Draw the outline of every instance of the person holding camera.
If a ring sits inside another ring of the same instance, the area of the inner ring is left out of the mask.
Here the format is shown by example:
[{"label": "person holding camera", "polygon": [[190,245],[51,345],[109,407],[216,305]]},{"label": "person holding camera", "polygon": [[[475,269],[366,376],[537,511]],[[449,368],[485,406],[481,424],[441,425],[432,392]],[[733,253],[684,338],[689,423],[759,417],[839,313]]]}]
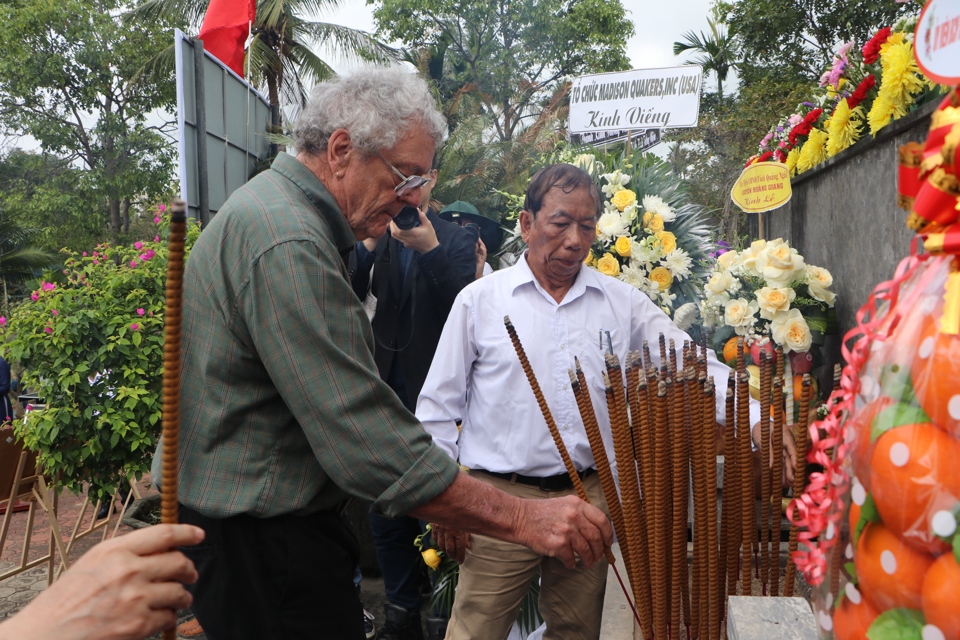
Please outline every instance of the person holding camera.
[{"label": "person holding camera", "polygon": [[[477,234],[456,224],[440,219],[428,205],[437,174],[435,165],[428,175],[432,180],[421,187],[421,208],[406,207],[390,223],[384,237],[359,241],[349,269],[354,290],[363,302],[369,294],[376,297],[376,306],[372,324],[376,343],[374,356],[380,377],[394,390],[404,405],[413,412],[446,319],[457,293],[475,279]],[[421,558],[412,540],[422,532],[420,522],[411,516],[392,519],[370,514],[371,529],[388,601],[385,605],[386,624],[375,637],[381,640],[419,640],[423,638],[420,617]],[[427,620],[432,635],[443,626],[440,620]]]}]

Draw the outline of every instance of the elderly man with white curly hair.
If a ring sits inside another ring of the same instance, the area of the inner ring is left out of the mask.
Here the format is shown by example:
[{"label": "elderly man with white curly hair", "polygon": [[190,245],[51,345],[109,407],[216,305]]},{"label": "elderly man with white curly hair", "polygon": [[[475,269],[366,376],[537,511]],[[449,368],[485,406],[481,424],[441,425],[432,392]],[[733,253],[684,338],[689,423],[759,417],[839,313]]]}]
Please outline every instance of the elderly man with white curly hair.
[{"label": "elderly man with white curly hair", "polygon": [[525,545],[568,565],[597,563],[613,536],[604,513],[574,497],[550,502],[518,499],[461,473],[456,464],[439,448],[376,372],[371,327],[349,281],[346,261],[357,240],[379,236],[404,205],[418,206],[435,150],[446,136],[446,124],[422,79],[398,69],[368,69],[318,86],[294,129],[296,156],[284,154],[230,197],[193,247],[185,272],[183,316],[182,439],[179,469],[181,520],[206,530],[204,543],[183,549],[199,570],[192,608],[208,638],[363,638],[361,606],[352,582],[358,544],[341,517],[345,501],[353,495],[373,502],[373,512],[392,517],[403,514]]}]

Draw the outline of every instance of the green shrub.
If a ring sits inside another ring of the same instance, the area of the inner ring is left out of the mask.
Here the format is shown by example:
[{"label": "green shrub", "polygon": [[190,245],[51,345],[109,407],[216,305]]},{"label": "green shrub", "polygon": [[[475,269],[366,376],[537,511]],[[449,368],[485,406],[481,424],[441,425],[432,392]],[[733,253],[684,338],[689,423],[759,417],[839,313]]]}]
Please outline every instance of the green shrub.
[{"label": "green shrub", "polygon": [[[80,254],[65,251],[64,272],[46,278],[41,287],[0,322],[1,347],[7,359],[23,370],[22,383],[45,401],[45,409],[30,412],[13,426],[26,447],[39,453],[38,459],[56,484],[78,493],[86,482],[98,497],[109,495],[129,474],[139,478],[149,467],[161,425],[163,339],[168,221],[158,213],[156,238],[121,248],[102,243],[93,251]],[[199,226],[191,221],[186,240],[187,253],[199,234]]]}]

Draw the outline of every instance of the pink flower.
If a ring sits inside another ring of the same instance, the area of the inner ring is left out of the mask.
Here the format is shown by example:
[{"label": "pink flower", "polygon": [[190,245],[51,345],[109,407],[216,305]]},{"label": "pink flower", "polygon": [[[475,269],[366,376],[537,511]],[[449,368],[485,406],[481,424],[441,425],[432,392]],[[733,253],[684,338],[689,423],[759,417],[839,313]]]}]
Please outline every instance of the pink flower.
[{"label": "pink flower", "polygon": [[94,265],[98,265],[99,264],[99,260],[95,259],[92,261]]},{"label": "pink flower", "polygon": [[129,262],[131,268],[135,268],[137,265],[138,264],[136,259],[134,259]]},{"label": "pink flower", "polygon": [[135,323],[130,324],[130,328],[134,331],[139,331],[139,324]]},{"label": "pink flower", "polygon": [[7,323],[7,319],[4,317],[6,316],[0,316],[0,326],[5,326]]},{"label": "pink flower", "polygon": [[135,248],[139,250],[143,248],[143,243],[139,241],[138,241],[134,243]]},{"label": "pink flower", "polygon": [[87,252],[85,250],[83,253],[82,251],[82,256],[85,257],[87,256]]},{"label": "pink flower", "polygon": [[36,301],[39,299],[39,296],[37,292],[33,292],[30,297],[31,297],[31,300]]},{"label": "pink flower", "polygon": [[139,316],[143,316],[145,314],[145,310],[142,308],[137,308],[136,312]]},{"label": "pink flower", "polygon": [[53,283],[43,282],[41,286],[43,291],[51,291],[55,289],[56,287],[57,286]]},{"label": "pink flower", "polygon": [[94,251],[92,255],[95,258],[99,257],[99,255],[97,251]]},{"label": "pink flower", "polygon": [[141,256],[141,259],[145,261],[148,260],[152,259],[156,255],[155,251],[149,249],[146,253]]},{"label": "pink flower", "polygon": [[48,326],[44,328],[44,331],[49,334],[52,334],[53,331],[51,327]]},{"label": "pink flower", "polygon": [[160,204],[159,206],[158,204],[158,209],[161,213],[166,211],[166,207],[165,204]]},{"label": "pink flower", "polygon": [[55,317],[59,315],[59,312],[55,309],[54,308],[51,312],[54,317],[55,315]]},{"label": "pink flower", "polygon": [[160,216],[156,216],[153,221],[154,221],[155,224],[160,224],[161,220],[161,218]]},{"label": "pink flower", "polygon": [[154,242],[158,242],[160,241],[160,237],[158,235],[156,236],[155,236],[153,240]]}]

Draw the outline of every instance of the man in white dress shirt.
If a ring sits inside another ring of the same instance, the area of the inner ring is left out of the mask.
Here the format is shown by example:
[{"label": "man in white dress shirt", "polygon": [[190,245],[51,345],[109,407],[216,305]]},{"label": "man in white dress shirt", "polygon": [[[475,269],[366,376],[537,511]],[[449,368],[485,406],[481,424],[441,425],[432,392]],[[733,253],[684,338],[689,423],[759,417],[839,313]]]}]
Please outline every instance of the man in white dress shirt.
[{"label": "man in white dress shirt", "polygon": [[[454,302],[417,405],[417,416],[438,445],[470,470],[471,475],[511,494],[527,498],[546,499],[575,493],[506,331],[502,318],[511,317],[575,467],[580,471],[590,501],[608,513],[592,455],[567,374],[576,355],[581,361],[608,450],[612,451],[607,412],[601,378],[608,341],[617,355],[640,349],[644,339],[654,344],[661,333],[679,345],[688,338],[645,294],[625,283],[587,268],[583,263],[596,236],[596,223],[602,208],[601,195],[589,175],[573,165],[560,164],[544,168],[531,180],[519,222],[528,250],[514,267],[494,273],[465,287]],[[540,612],[546,623],[545,639],[598,638],[608,564],[570,569],[521,546],[435,527],[437,545],[463,562],[447,639],[503,639],[517,617],[519,606],[538,568],[541,572]],[[722,423],[728,369],[711,355],[707,367],[717,383],[716,416]],[[759,420],[759,407],[751,403],[751,425]]]}]

